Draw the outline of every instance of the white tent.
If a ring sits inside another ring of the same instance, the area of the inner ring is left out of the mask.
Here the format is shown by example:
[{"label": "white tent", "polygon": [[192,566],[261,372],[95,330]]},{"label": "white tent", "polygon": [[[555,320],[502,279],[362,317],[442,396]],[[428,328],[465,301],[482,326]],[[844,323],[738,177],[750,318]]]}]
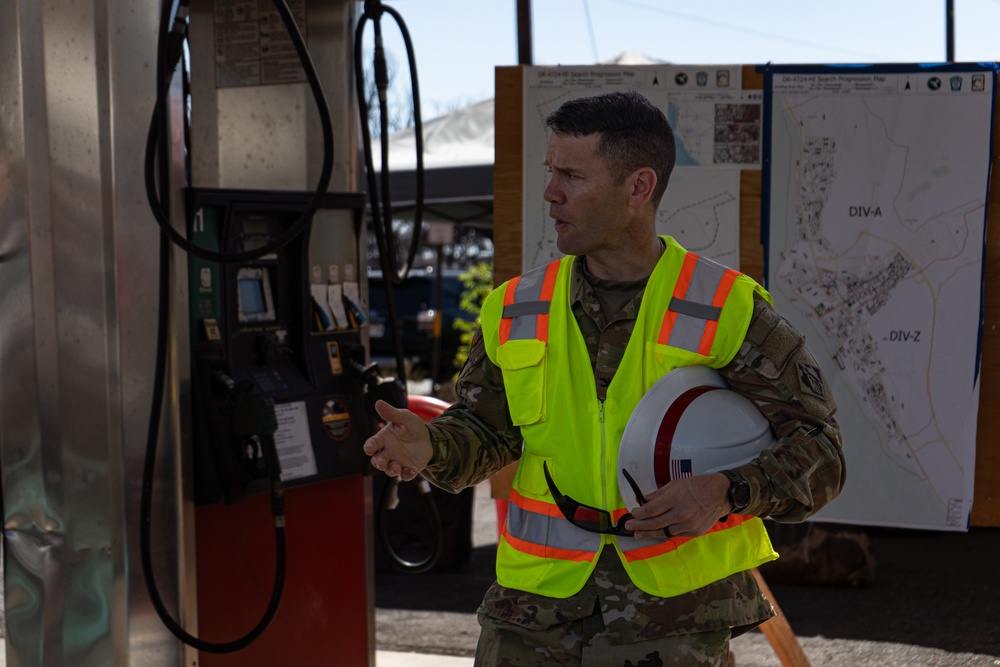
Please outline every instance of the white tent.
[{"label": "white tent", "polygon": [[[494,99],[487,99],[423,123],[423,156],[425,171],[425,219],[431,217],[463,223],[492,226],[494,143]],[[412,207],[416,199],[416,143],[414,127],[392,134],[389,145],[390,187],[394,210]],[[381,169],[381,157],[376,143],[374,162],[377,170]]]},{"label": "white tent", "polygon": [[[466,217],[477,210],[492,218],[495,99],[488,99],[424,122],[425,201],[444,211],[438,204],[447,204],[456,218]],[[416,161],[414,128],[409,128],[390,136],[389,159],[391,171],[390,187],[393,200],[403,207],[415,200],[416,185],[415,174]],[[602,61],[600,65],[644,65],[661,63],[636,52],[626,51],[607,61]],[[376,148],[375,168],[381,170],[381,157]],[[457,209],[464,203],[471,205],[472,209],[462,213]]]},{"label": "white tent", "polygon": [[[424,122],[423,130],[424,144],[424,164],[426,170],[461,167],[492,165],[494,161],[494,99],[491,98],[459,109],[455,111]],[[391,135],[390,140],[390,165],[393,170],[402,171],[414,170],[416,166],[415,146],[416,142],[415,129],[411,127]],[[376,156],[376,169],[380,168],[380,156]]]}]

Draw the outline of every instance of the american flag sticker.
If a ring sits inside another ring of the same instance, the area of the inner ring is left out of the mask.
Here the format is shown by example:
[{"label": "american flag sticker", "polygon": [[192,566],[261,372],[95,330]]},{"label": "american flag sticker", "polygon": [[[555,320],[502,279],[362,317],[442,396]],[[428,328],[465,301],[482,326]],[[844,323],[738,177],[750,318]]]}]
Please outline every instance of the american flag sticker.
[{"label": "american flag sticker", "polygon": [[671,467],[671,479],[676,479],[693,476],[691,459],[672,459],[670,463]]}]

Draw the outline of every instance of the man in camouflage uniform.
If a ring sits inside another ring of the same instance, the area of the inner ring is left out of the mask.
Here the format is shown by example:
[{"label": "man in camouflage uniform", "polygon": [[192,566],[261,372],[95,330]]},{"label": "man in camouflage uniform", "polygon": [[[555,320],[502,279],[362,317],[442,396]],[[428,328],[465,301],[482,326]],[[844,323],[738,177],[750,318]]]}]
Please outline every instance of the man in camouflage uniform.
[{"label": "man in camouflage uniform", "polygon": [[[482,630],[475,664],[485,667],[573,666],[646,667],[732,664],[728,642],[774,615],[750,571],[739,572],[701,588],[668,599],[650,595],[633,584],[614,548],[603,549],[591,576],[580,591],[566,598],[546,597],[493,584],[478,611]],[[561,131],[558,112],[548,119],[554,131],[546,161],[553,175],[545,196],[552,206],[561,251],[574,256],[570,286],[571,311],[587,345],[598,397],[602,402],[632,334],[649,272],[665,245],[653,230],[659,195],[641,201],[640,214],[618,220],[615,206],[625,206],[623,197],[614,198],[619,178],[601,179],[615,170],[615,158],[595,148],[598,137]],[[751,502],[741,513],[789,522],[803,521],[838,495],[845,477],[840,430],[834,418],[835,403],[817,363],[805,347],[803,337],[759,295],[740,351],[720,372],[732,389],[752,400],[770,422],[779,444],[739,470],[751,485]],[[523,440],[509,413],[502,372],[490,359],[479,334],[455,387],[460,401],[426,426],[413,414],[381,403],[376,407],[387,426],[364,445],[375,467],[408,480],[421,473],[440,487],[456,492],[484,480],[521,456]],[[641,540],[666,528],[672,536],[700,536],[732,508],[726,495],[729,481],[719,473],[676,480],[650,494],[626,526]],[[651,105],[641,96],[632,93],[592,98],[599,104]],[[661,196],[674,160],[670,155],[669,167],[656,174]]]}]

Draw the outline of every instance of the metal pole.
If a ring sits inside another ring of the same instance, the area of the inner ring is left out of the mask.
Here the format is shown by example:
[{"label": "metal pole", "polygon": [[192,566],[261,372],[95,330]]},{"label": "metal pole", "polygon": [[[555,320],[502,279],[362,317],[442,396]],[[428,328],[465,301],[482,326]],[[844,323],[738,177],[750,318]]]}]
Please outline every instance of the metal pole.
[{"label": "metal pole", "polygon": [[955,46],[954,29],[954,0],[946,0],[946,62],[954,62],[954,50]]},{"label": "metal pole", "polygon": [[434,290],[434,305],[435,315],[433,325],[433,341],[431,367],[432,386],[436,388],[441,379],[440,369],[441,361],[443,310],[443,278],[442,274],[443,264],[443,245],[439,244],[436,248],[436,272]]},{"label": "metal pole", "polygon": [[530,0],[517,0],[517,20],[518,42],[518,64],[525,65],[529,65],[533,64],[532,46],[532,35],[531,4]]}]

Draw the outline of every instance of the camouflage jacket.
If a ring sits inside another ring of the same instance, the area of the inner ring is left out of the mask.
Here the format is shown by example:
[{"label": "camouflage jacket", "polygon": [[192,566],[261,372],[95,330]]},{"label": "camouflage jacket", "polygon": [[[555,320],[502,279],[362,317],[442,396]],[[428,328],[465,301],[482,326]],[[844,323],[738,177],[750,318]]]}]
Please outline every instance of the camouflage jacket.
[{"label": "camouflage jacket", "polygon": [[[746,337],[735,359],[720,371],[733,389],[751,399],[768,418],[779,441],[777,447],[738,469],[751,484],[752,500],[745,513],[793,523],[806,519],[838,495],[845,476],[840,430],[834,418],[835,402],[821,371],[804,344],[804,338],[764,300],[758,297]],[[568,599],[553,599],[493,585],[487,593],[480,612],[538,630],[590,615],[598,604],[608,628],[621,643],[668,635],[733,627],[736,634],[769,618],[773,613],[750,572],[741,573],[675,598],[659,599],[634,587],[613,550],[604,550],[593,575],[581,591]],[[509,416],[501,371],[488,358],[479,335],[455,386],[459,401],[428,425],[435,453],[423,475],[440,487],[455,492],[484,480],[521,456],[522,438]],[[603,396],[628,343],[642,299],[642,285],[609,283],[587,276],[580,258],[574,263],[571,287],[573,311],[589,348],[599,398]],[[601,310],[601,300],[615,300],[626,303],[610,321]]]}]

